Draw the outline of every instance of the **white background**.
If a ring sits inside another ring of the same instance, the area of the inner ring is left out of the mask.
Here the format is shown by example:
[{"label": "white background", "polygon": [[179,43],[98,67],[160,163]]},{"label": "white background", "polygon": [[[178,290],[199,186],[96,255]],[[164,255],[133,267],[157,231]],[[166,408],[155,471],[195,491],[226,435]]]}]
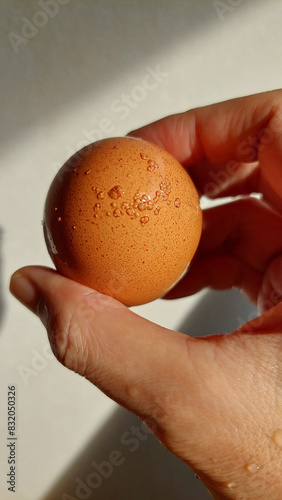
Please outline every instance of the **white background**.
[{"label": "white background", "polygon": [[[49,185],[58,168],[73,151],[98,138],[125,134],[132,129],[171,113],[235,97],[281,87],[282,77],[282,5],[280,1],[192,0],[156,0],[152,2],[137,0],[42,1],[0,0],[1,49],[0,60],[1,115],[0,128],[1,152],[0,180],[1,276],[0,397],[0,499],[49,500],[76,498],[138,500],[161,498],[165,500],[207,500],[209,496],[187,467],[162,448],[152,436],[140,442],[133,452],[121,437],[141,422],[112,402],[83,379],[62,367],[53,357],[48,346],[45,332],[38,319],[25,310],[8,292],[9,277],[17,268],[30,264],[51,265],[44,243],[41,223],[44,201]],[[160,300],[134,309],[140,314],[169,328],[175,328],[197,335],[230,331],[256,312],[238,293],[233,292],[200,294],[196,297],[167,303]],[[17,493],[7,492],[7,387],[10,383],[17,385]],[[91,462],[105,462],[113,450],[118,450],[125,459],[98,488],[77,497],[75,477],[84,481],[93,469]],[[155,74],[150,80],[153,88],[145,89],[143,81],[148,74]]]}]

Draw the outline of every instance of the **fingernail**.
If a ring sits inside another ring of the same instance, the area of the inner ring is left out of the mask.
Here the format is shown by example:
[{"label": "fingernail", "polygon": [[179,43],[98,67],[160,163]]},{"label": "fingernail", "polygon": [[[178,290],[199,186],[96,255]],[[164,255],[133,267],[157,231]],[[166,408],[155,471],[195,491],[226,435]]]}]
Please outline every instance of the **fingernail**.
[{"label": "fingernail", "polygon": [[10,286],[10,291],[14,296],[18,300],[24,305],[30,309],[34,312],[36,312],[36,306],[38,301],[39,295],[39,291],[36,285],[32,282],[20,271],[16,271],[11,277]]}]

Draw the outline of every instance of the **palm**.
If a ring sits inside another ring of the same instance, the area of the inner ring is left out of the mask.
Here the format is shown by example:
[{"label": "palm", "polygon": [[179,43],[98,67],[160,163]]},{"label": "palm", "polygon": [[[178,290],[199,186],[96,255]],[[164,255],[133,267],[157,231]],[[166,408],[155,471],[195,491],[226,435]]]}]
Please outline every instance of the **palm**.
[{"label": "palm", "polygon": [[[281,330],[282,306],[277,306],[268,316],[260,317],[231,335],[192,340],[185,357],[179,353],[184,349],[179,349],[177,368],[181,374],[179,382],[179,391],[170,391],[167,387],[165,412],[158,409],[157,415],[161,438],[167,447],[190,465],[202,479],[216,498],[253,498],[250,492],[255,491],[260,481],[259,471],[262,467],[268,478],[267,488],[272,500],[281,499],[281,486],[272,481],[281,468],[280,449],[275,442],[275,434],[281,427],[281,418],[277,410],[282,404],[281,386],[282,378],[282,363],[280,347],[280,337],[276,332]],[[238,496],[242,474],[248,486],[245,490],[245,497]],[[260,449],[270,449],[268,458],[262,460]],[[215,490],[221,490],[220,495],[216,495]],[[267,361],[262,366],[262,358]],[[257,499],[266,497],[257,495]],[[269,329],[275,333],[268,334]]]}]

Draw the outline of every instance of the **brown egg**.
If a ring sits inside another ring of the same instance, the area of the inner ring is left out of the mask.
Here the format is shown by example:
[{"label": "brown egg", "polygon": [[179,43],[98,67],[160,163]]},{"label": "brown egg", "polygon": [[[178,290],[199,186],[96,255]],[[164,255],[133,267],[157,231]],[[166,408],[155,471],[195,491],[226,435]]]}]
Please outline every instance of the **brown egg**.
[{"label": "brown egg", "polygon": [[44,213],[44,234],[49,253],[58,271],[65,276],[105,294],[109,295],[129,306],[137,305],[152,301],[166,294],[183,275],[197,248],[201,234],[202,218],[197,192],[187,172],[170,154],[153,144],[134,138],[123,137],[100,140],[84,148],[71,157],[59,171],[52,183],[47,196]]}]

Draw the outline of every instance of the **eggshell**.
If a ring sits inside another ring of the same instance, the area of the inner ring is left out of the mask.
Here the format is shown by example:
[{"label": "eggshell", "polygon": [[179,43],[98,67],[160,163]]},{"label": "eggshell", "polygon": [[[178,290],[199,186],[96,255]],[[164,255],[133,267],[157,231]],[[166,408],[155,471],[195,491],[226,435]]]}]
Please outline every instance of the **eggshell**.
[{"label": "eggshell", "polygon": [[170,154],[153,144],[135,138],[121,137],[101,140],[82,149],[69,159],[56,175],[47,195],[43,223],[45,239],[49,253],[58,271],[65,276],[105,294],[109,295],[129,306],[137,305],[152,301],[167,293],[185,272],[198,246],[202,224],[202,216],[197,192],[187,172]]}]

